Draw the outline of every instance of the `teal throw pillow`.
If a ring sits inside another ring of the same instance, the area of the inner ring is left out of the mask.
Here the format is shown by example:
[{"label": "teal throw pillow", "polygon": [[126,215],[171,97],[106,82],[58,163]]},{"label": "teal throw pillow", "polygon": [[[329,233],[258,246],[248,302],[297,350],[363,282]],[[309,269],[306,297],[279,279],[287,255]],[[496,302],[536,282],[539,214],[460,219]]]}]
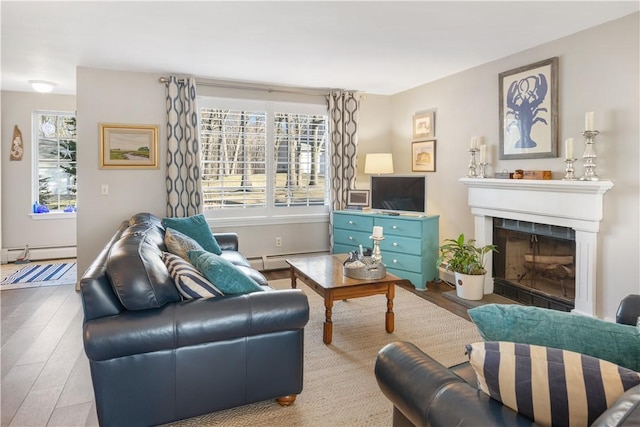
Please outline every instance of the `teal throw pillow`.
[{"label": "teal throw pillow", "polygon": [[193,239],[202,246],[203,249],[218,255],[222,253],[221,249],[214,237],[203,214],[199,214],[194,216],[179,218],[163,218],[162,224],[165,228],[171,228],[180,232]]},{"label": "teal throw pillow", "polygon": [[640,373],[624,368],[612,363],[571,351],[541,346],[494,341],[470,344],[466,346],[470,362],[476,373],[480,390],[506,406],[543,426],[563,426],[567,425],[584,426],[590,425],[630,388],[640,384]]},{"label": "teal throw pillow", "polygon": [[573,351],[608,361],[640,373],[640,329],[633,326],[618,324],[587,316],[543,308],[517,305],[488,304],[468,310],[468,314],[477,327],[482,337],[488,341],[506,341],[550,347]]},{"label": "teal throw pillow", "polygon": [[225,295],[244,294],[264,290],[261,286],[230,262],[219,256],[206,251],[188,251],[187,253],[190,261],[196,268],[199,271]]}]

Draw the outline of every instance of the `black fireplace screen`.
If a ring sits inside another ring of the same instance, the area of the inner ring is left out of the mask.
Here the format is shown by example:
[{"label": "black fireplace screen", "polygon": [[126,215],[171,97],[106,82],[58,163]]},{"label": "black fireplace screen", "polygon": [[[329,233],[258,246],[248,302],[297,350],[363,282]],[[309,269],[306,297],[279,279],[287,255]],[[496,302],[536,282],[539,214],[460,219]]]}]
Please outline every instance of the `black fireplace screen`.
[{"label": "black fireplace screen", "polygon": [[495,292],[527,304],[552,308],[569,309],[573,308],[575,299],[575,231],[569,228],[498,218],[494,218],[493,242],[498,248],[499,252],[493,255],[494,288]]}]

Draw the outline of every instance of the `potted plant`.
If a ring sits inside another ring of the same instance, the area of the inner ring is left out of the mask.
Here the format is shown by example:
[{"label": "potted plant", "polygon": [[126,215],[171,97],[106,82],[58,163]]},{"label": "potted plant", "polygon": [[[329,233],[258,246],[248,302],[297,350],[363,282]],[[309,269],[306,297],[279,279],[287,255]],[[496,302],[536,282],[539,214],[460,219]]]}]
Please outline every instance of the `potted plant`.
[{"label": "potted plant", "polygon": [[446,269],[454,272],[456,285],[456,290],[457,294],[460,298],[472,300],[481,300],[484,294],[484,277],[486,273],[485,264],[485,255],[490,252],[497,252],[497,247],[494,245],[487,245],[480,247],[476,247],[474,239],[465,240],[464,234],[460,234],[457,239],[445,239],[444,244],[439,247],[441,255],[438,259],[437,264],[438,266],[444,263]]}]

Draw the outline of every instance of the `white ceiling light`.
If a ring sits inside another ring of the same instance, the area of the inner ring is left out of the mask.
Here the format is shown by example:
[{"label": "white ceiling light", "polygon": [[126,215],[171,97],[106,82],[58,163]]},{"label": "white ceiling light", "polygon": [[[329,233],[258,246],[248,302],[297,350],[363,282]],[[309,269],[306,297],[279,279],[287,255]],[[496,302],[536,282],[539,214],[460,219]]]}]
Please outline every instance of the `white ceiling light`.
[{"label": "white ceiling light", "polygon": [[57,84],[52,82],[40,80],[29,80],[29,82],[32,86],[32,87],[36,92],[43,93],[47,93],[52,92],[54,88]]}]

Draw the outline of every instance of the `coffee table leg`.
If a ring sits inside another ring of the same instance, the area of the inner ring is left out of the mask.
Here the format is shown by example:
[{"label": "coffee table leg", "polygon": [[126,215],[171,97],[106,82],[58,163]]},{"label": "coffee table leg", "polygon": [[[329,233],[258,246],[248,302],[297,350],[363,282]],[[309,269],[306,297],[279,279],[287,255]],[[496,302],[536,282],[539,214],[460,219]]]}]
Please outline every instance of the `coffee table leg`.
[{"label": "coffee table leg", "polygon": [[394,322],[393,301],[395,293],[395,286],[393,283],[389,285],[387,293],[387,310],[385,318],[385,325],[387,333],[392,333],[394,330]]},{"label": "coffee table leg", "polygon": [[333,298],[331,294],[327,294],[325,297],[325,319],[323,331],[323,342],[328,345],[332,343],[332,312]]},{"label": "coffee table leg", "polygon": [[295,272],[293,267],[291,267],[290,270],[291,283],[291,287],[294,289],[296,289],[296,277]]}]

